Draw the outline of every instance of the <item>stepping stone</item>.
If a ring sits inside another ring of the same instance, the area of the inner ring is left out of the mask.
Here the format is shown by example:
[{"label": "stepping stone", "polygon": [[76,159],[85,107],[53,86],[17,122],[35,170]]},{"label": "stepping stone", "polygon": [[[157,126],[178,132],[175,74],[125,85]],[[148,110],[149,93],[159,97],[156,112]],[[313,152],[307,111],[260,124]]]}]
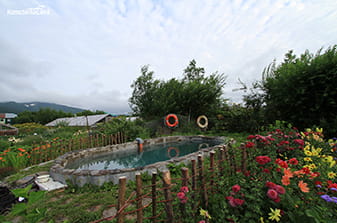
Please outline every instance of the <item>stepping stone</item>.
[{"label": "stepping stone", "polygon": [[20,185],[24,185],[29,184],[33,182],[35,178],[35,175],[29,175],[25,177],[16,181],[15,184],[19,186]]},{"label": "stepping stone", "polygon": [[102,216],[103,214],[103,218],[112,217],[110,216],[115,216],[117,213],[117,209],[115,207],[111,207],[111,208],[104,210]]}]

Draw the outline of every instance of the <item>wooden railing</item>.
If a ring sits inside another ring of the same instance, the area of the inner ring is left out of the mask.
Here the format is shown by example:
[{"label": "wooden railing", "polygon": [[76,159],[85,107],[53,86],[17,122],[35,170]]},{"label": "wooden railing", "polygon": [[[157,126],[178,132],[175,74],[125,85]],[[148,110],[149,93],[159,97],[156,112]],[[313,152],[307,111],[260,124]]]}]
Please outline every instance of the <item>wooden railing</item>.
[{"label": "wooden railing", "polygon": [[56,158],[59,156],[71,151],[89,148],[101,147],[109,145],[120,144],[125,143],[127,139],[125,134],[119,132],[112,135],[93,135],[85,137],[81,137],[63,140],[61,139],[56,139],[44,144],[40,145],[35,145],[29,150],[27,155],[29,159],[28,160],[28,166],[51,160]]},{"label": "wooden railing", "polygon": [[[228,146],[222,147],[210,152],[209,161],[206,167],[203,156],[200,154],[196,160],[191,160],[189,167],[182,167],[180,177],[176,178],[171,178],[171,172],[167,171],[160,173],[152,173],[152,178],[150,183],[142,182],[141,174],[136,173],[136,186],[135,190],[127,190],[126,177],[119,177],[119,183],[118,198],[115,203],[109,206],[109,208],[115,207],[117,211],[115,215],[100,219],[92,222],[93,223],[108,221],[123,223],[126,218],[139,223],[144,222],[186,222],[186,216],[190,216],[189,221],[193,217],[195,222],[200,219],[199,212],[201,208],[207,209],[209,196],[216,193],[221,186],[218,183],[218,178],[225,176],[233,175],[239,172],[246,172],[248,155],[245,146],[242,145],[238,148],[232,149]],[[182,191],[182,187],[188,188],[189,192],[185,192],[188,199],[186,202],[177,197],[177,193]],[[160,179],[157,175],[161,175]],[[128,193],[125,191],[132,191]]]}]

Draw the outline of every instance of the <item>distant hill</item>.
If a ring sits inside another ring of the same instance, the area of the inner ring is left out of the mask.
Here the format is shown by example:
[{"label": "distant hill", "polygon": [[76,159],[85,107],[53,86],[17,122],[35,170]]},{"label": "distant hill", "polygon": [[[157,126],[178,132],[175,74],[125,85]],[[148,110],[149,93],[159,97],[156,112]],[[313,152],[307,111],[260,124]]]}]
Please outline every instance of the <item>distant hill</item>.
[{"label": "distant hill", "polygon": [[58,104],[53,103],[39,102],[29,102],[25,103],[9,102],[0,102],[0,113],[15,113],[17,114],[24,111],[38,111],[42,108],[49,108],[53,110],[60,110],[64,112],[75,113],[81,112],[85,110],[84,109],[76,108]]}]

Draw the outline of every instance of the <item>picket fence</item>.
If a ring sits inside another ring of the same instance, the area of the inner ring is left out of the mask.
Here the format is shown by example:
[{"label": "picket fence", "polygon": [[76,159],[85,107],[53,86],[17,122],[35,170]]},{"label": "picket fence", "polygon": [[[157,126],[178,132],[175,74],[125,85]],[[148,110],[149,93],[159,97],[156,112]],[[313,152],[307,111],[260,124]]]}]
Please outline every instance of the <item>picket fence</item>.
[{"label": "picket fence", "polygon": [[117,132],[116,134],[108,135],[100,134],[92,135],[85,137],[81,137],[63,140],[59,139],[56,139],[44,144],[35,145],[27,152],[27,156],[29,157],[27,165],[29,166],[52,160],[56,158],[61,155],[65,154],[67,152],[88,148],[101,147],[109,145],[121,144],[127,142],[127,136],[121,132]]}]

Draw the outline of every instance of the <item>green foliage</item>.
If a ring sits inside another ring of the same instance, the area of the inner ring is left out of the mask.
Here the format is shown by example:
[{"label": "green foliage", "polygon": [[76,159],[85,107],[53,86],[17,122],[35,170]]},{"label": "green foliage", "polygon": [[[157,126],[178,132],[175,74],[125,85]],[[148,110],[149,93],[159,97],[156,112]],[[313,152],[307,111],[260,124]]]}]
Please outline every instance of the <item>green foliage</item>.
[{"label": "green foliage", "polygon": [[136,139],[134,138],[149,138],[149,131],[150,130],[145,127],[145,123],[141,120],[138,119],[134,121],[128,120],[125,118],[120,117],[122,118],[115,118],[106,123],[104,123],[98,126],[98,127],[95,131],[106,135],[115,134],[119,132],[123,132],[127,137],[127,141],[132,141]]},{"label": "green foliage", "polygon": [[329,136],[337,136],[337,71],[337,50],[336,45],[327,49],[323,54],[321,49],[314,55],[307,51],[299,56],[294,55],[292,50],[285,55],[284,61],[280,65],[276,65],[275,61],[270,64],[263,72],[263,79],[259,84],[259,88],[263,93],[252,95],[248,98],[252,104],[254,100],[260,104],[265,103],[265,117],[271,121],[276,119],[287,121],[300,128],[311,126],[320,126],[327,130]]},{"label": "green foliage", "polygon": [[25,122],[27,123],[20,124],[16,124],[13,126],[19,129],[19,133],[24,135],[27,134],[31,134],[36,133],[40,134],[45,132],[48,128],[45,126],[41,124],[32,122]]},{"label": "green foliage", "polygon": [[84,111],[76,113],[77,116],[84,116],[93,115],[106,114],[106,112],[98,110],[95,111],[85,110]]},{"label": "green foliage", "polygon": [[43,125],[48,123],[58,118],[69,117],[73,117],[73,113],[67,113],[60,110],[53,110],[49,108],[41,108],[40,110],[35,112],[33,111],[24,111],[20,113],[19,113],[17,117],[13,119],[13,123],[19,124],[24,123],[31,123],[33,122],[38,123]]},{"label": "green foliage", "polygon": [[240,132],[256,132],[265,124],[262,111],[249,107],[245,107],[239,104],[235,104],[229,105],[225,104],[218,112],[216,118],[211,119],[210,122],[212,125],[214,130],[217,131]]},{"label": "green foliage", "polygon": [[180,80],[173,78],[167,81],[160,81],[153,78],[154,71],[149,71],[149,67],[145,66],[141,68],[141,74],[131,86],[133,89],[132,97],[129,99],[130,105],[134,113],[148,120],[164,116],[170,113],[174,113],[183,115],[194,118],[202,114],[210,115],[214,113],[215,109],[221,104],[222,89],[225,82],[225,76],[216,72],[206,77],[204,75],[204,68],[196,67],[196,63],[193,59],[184,71],[183,78]]},{"label": "green foliage", "polygon": [[9,215],[10,217],[13,216],[21,216],[24,218],[25,222],[32,223],[38,222],[44,219],[45,214],[47,210],[47,208],[46,207],[42,208],[31,208],[37,203],[44,198],[45,194],[45,191],[30,192],[31,188],[31,184],[27,187],[22,189],[15,189],[11,192],[17,197],[23,197],[29,201],[26,203],[19,203],[14,205]]}]

